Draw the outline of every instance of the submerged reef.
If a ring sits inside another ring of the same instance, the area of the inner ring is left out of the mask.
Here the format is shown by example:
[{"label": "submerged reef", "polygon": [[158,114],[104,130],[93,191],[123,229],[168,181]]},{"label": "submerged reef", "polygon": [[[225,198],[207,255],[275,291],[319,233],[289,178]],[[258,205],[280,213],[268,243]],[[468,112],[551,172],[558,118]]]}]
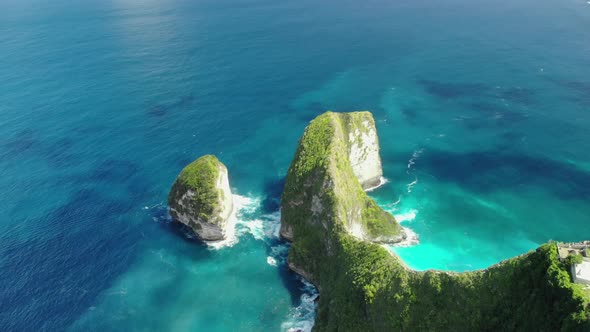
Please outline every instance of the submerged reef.
[{"label": "submerged reef", "polygon": [[315,284],[320,292],[317,320],[313,331],[590,331],[590,313],[589,298],[583,286],[572,282],[570,273],[571,262],[559,259],[556,243],[544,244],[536,250],[502,262],[484,270],[461,273],[434,271],[417,272],[407,268],[399,258],[380,244],[400,242],[405,236],[404,231],[392,216],[377,205],[363,190],[374,183],[376,177],[381,177],[381,164],[374,120],[370,112],[335,113],[327,112],[310,122],[301,139],[287,175],[281,206],[281,235],[292,243],[288,260],[290,268]]},{"label": "submerged reef", "polygon": [[232,196],[229,184],[227,167],[212,155],[206,155],[199,158],[184,168],[178,176],[172,187],[168,197],[168,204],[170,208],[170,213],[174,220],[181,222],[191,228],[200,239],[207,241],[223,240],[225,238],[227,221],[233,209]]}]

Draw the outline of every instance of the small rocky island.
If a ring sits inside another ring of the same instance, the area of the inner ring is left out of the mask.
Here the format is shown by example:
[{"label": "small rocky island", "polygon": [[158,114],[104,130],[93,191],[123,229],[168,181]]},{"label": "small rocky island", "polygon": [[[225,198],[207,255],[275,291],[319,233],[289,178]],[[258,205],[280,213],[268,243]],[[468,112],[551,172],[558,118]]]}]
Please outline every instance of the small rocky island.
[{"label": "small rocky island", "polygon": [[409,270],[396,255],[382,247],[381,243],[393,243],[404,238],[403,230],[391,215],[379,207],[362,189],[374,185],[376,177],[381,175],[378,143],[374,120],[369,112],[338,113],[328,112],[314,119],[305,130],[288,172],[281,204],[281,235],[292,243],[288,256],[289,267],[316,285],[320,292],[315,331],[590,331],[590,299],[584,286],[572,282],[570,260],[559,260],[558,246],[554,243],[544,244],[536,250],[502,262],[484,270],[461,273],[454,273],[430,270],[422,272]]},{"label": "small rocky island", "polygon": [[[381,160],[379,154],[379,144],[374,120],[370,112],[337,113],[328,112],[314,119],[306,129],[289,170],[282,199],[281,214],[281,236],[291,241],[297,236],[296,231],[305,228],[309,225],[318,226],[313,232],[312,237],[318,237],[318,243],[322,243],[321,239],[327,237],[327,233],[332,231],[336,227],[359,239],[382,243],[394,243],[402,241],[406,236],[403,229],[391,214],[384,212],[363,190],[379,183],[382,176]],[[292,252],[299,253],[298,247],[294,246]]]},{"label": "small rocky island", "polygon": [[178,176],[172,187],[168,197],[168,204],[170,208],[170,213],[173,219],[186,225],[203,241],[216,241],[225,239],[227,222],[233,208],[232,194],[229,184],[227,167],[212,155],[206,155],[199,158],[184,168]]}]

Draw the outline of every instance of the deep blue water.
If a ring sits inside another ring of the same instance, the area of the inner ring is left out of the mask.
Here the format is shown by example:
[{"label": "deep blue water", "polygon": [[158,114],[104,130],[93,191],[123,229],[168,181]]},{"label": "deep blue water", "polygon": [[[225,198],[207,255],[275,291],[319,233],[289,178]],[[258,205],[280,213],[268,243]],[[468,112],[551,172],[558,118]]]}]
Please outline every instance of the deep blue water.
[{"label": "deep blue water", "polygon": [[[371,194],[419,236],[419,244],[393,249],[413,268],[463,271],[482,268],[534,248],[550,239],[573,241],[590,238],[590,55],[590,5],[583,0],[417,1],[384,1],[155,0],[69,1],[4,0],[0,4],[0,297],[0,331],[111,330],[240,331],[283,330],[310,325],[310,290],[281,264],[287,246],[274,237],[282,182],[298,140],[308,121],[325,110],[371,110],[377,118],[385,175],[390,182]],[[229,167],[231,184],[244,208],[240,213],[237,244],[213,250],[191,239],[185,231],[170,223],[165,205],[168,189],[183,166],[204,153],[214,153]]]}]

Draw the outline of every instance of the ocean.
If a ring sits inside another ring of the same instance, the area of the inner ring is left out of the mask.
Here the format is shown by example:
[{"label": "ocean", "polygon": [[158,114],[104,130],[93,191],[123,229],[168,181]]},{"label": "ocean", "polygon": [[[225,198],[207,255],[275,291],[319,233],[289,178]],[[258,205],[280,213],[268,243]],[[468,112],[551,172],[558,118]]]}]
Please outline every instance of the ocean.
[{"label": "ocean", "polygon": [[[288,245],[278,238],[280,194],[299,137],[310,120],[325,111],[371,110],[377,122],[386,183],[369,194],[394,215],[413,235],[408,242],[391,248],[413,269],[476,270],[528,251],[549,240],[576,241],[590,238],[590,28],[590,4],[583,0],[416,1],[376,0],[357,1],[183,0],[92,0],[80,1],[4,0],[0,5],[0,297],[0,331],[309,331],[313,323],[317,290],[285,268]],[[215,246],[199,243],[188,231],[171,222],[166,205],[167,193],[181,168],[207,152],[214,154],[227,166],[237,209],[235,238]]]}]

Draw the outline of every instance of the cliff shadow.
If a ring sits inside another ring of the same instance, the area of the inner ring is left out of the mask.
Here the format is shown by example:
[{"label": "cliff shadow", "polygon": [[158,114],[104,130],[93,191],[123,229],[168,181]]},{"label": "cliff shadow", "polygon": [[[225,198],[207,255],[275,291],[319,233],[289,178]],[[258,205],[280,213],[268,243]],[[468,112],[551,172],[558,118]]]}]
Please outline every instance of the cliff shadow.
[{"label": "cliff shadow", "polygon": [[[304,293],[302,289],[302,284],[297,274],[289,269],[287,265],[288,252],[290,247],[290,243],[279,237],[268,237],[264,239],[266,255],[277,259],[277,272],[284,287],[289,291],[291,303],[294,307],[300,305],[301,301],[301,295]],[[280,209],[281,198],[284,188],[286,177],[275,177],[267,180],[264,185],[265,193],[265,198],[262,202],[260,211],[264,214],[276,214]],[[272,221],[264,221],[268,223],[272,223]],[[280,227],[280,220],[279,223],[276,227]]]},{"label": "cliff shadow", "polygon": [[262,202],[261,207],[263,213],[272,213],[276,212],[280,210],[281,198],[284,188],[286,177],[275,177],[267,180],[264,184],[264,190],[265,196]]}]

